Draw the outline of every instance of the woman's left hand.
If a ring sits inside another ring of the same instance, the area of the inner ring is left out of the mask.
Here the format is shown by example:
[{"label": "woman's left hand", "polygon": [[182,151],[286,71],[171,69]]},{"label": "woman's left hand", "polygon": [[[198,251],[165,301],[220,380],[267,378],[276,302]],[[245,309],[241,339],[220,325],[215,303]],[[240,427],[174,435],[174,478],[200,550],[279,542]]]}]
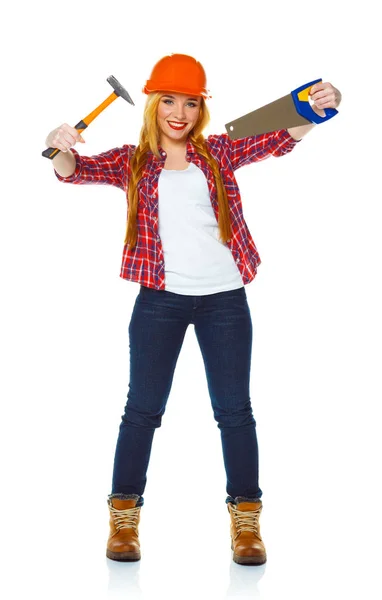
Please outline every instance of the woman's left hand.
[{"label": "woman's left hand", "polygon": [[323,117],[327,116],[324,110],[326,108],[337,108],[341,101],[342,97],[340,91],[334,87],[331,83],[325,82],[319,82],[321,83],[314,84],[310,90],[309,94],[310,98],[314,103],[311,108],[320,116]]}]

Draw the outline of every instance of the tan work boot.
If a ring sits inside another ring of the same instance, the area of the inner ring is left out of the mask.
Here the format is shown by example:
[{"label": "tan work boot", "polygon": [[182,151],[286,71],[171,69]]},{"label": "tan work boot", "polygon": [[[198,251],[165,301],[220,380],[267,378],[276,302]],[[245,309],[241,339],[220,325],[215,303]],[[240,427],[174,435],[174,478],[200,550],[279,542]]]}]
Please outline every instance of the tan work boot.
[{"label": "tan work boot", "polygon": [[139,539],[138,534],[138,527],[140,519],[140,513],[141,507],[136,507],[137,502],[141,496],[133,494],[129,495],[123,494],[111,494],[108,498],[108,503],[110,514],[110,532],[107,544],[106,556],[112,560],[123,561],[133,561],[140,560],[141,556]]},{"label": "tan work boot", "polygon": [[265,563],[267,559],[265,547],[260,534],[259,518],[262,510],[262,502],[259,498],[257,501],[248,501],[248,499],[241,497],[236,497],[234,502],[228,502],[227,505],[231,518],[230,532],[231,536],[231,548],[233,551],[233,561],[239,564],[254,564],[259,565]]}]

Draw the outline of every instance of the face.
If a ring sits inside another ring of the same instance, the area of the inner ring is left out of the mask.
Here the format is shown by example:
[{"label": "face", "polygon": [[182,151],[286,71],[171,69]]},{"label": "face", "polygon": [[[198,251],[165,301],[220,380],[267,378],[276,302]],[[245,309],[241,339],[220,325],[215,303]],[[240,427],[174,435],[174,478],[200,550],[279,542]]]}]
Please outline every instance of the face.
[{"label": "face", "polygon": [[161,141],[166,140],[173,142],[185,142],[190,132],[198,120],[201,101],[201,97],[197,96],[191,96],[187,94],[180,94],[173,92],[164,92],[160,99],[158,107],[157,118],[161,136]]}]

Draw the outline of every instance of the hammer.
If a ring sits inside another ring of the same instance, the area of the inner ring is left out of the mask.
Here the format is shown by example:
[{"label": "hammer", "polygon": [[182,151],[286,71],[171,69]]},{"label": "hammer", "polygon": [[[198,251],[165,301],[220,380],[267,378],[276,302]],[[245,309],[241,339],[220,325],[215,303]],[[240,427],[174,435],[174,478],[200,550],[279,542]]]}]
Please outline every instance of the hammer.
[{"label": "hammer", "polygon": [[[135,105],[126,89],[119,83],[115,77],[112,75],[106,79],[115,91],[107,98],[94,110],[87,116],[74,126],[80,132],[87,128],[90,123],[110,104],[119,96],[123,98],[132,105]],[[42,152],[42,156],[52,159],[61,151],[56,148],[47,148]]]}]

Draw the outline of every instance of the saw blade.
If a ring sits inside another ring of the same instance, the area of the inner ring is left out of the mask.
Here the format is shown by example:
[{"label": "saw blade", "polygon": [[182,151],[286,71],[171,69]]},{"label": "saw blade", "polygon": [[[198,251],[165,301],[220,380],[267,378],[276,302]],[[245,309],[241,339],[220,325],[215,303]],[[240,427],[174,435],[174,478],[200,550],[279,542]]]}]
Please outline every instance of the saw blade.
[{"label": "saw blade", "polygon": [[289,94],[281,98],[226,124],[225,126],[229,137],[233,140],[297,126],[312,124],[312,122],[298,114],[292,95]]}]

